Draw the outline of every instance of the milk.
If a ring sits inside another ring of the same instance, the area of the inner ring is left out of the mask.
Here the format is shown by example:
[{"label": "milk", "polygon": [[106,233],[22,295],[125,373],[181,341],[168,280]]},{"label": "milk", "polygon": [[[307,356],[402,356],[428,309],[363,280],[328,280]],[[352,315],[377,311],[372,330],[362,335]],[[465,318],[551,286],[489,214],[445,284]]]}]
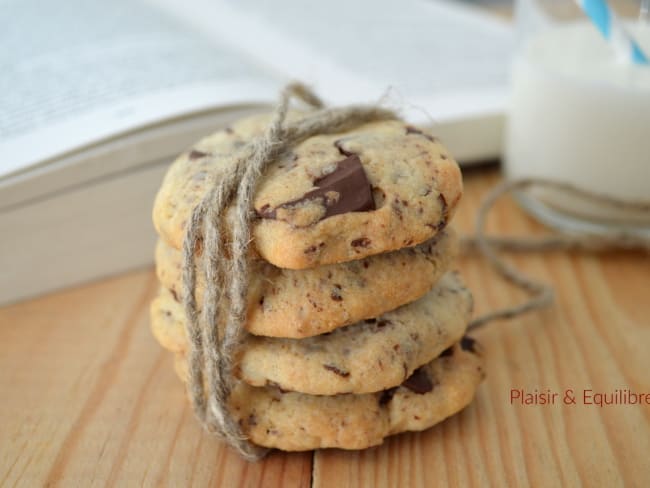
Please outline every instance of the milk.
[{"label": "milk", "polygon": [[[568,182],[585,189],[629,200],[650,200],[650,67],[619,62],[594,27],[586,20],[556,27],[529,38],[520,51],[513,65],[511,105],[505,143],[505,170],[508,177],[535,176]],[[628,224],[650,228],[650,217],[628,211],[610,211],[600,206],[579,201],[546,190],[537,192],[534,199],[528,198],[528,203],[540,208],[539,203],[556,214],[572,215],[580,220],[607,222],[614,225]],[[650,53],[650,26],[637,25],[630,29],[646,53]]]}]

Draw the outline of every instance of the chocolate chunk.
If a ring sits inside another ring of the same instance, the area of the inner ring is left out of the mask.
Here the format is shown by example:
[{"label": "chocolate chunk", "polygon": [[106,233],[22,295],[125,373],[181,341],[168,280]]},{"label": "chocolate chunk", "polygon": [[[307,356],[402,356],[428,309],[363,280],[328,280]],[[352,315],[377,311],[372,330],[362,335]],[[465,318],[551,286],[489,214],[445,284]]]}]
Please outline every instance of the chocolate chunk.
[{"label": "chocolate chunk", "polygon": [[[325,213],[321,219],[344,213],[376,210],[370,185],[358,155],[353,155],[336,163],[336,169],[331,173],[319,178],[314,181],[315,189],[295,200],[281,204],[278,208],[290,208],[311,200],[320,199],[325,207]],[[264,205],[258,212],[259,217],[271,219],[276,218],[276,209],[271,209],[269,205]]]},{"label": "chocolate chunk", "polygon": [[188,158],[191,160],[199,159],[208,156],[208,154],[204,152],[192,149],[188,155]]},{"label": "chocolate chunk", "polygon": [[335,283],[330,296],[332,300],[337,301],[341,301],[344,299],[343,298],[341,294],[342,287],[338,284],[336,284]]},{"label": "chocolate chunk", "polygon": [[177,292],[173,288],[169,290],[173,298],[176,302],[180,303],[180,301]]},{"label": "chocolate chunk", "polygon": [[332,372],[339,376],[346,378],[351,374],[347,371],[342,370],[335,366],[334,365],[324,364],[323,367],[327,370]]},{"label": "chocolate chunk", "polygon": [[412,375],[403,382],[402,385],[415,393],[419,394],[423,394],[432,391],[434,385],[431,379],[423,369],[419,368],[412,373]]},{"label": "chocolate chunk", "polygon": [[432,142],[436,139],[432,136],[423,132],[423,131],[412,126],[407,126],[406,129],[406,134],[415,134],[423,136],[423,137]]},{"label": "chocolate chunk", "polygon": [[447,202],[443,194],[441,192],[438,196],[438,199],[441,205],[441,212],[442,216],[441,219],[437,225],[437,230],[440,231],[445,228],[448,222],[449,218],[449,210]]},{"label": "chocolate chunk", "polygon": [[275,218],[275,210],[271,208],[270,204],[265,204],[258,210],[257,214],[264,218]]},{"label": "chocolate chunk", "polygon": [[466,351],[469,351],[473,353],[477,353],[476,344],[476,340],[468,336],[465,336],[461,339],[460,344],[462,349]]},{"label": "chocolate chunk", "polygon": [[325,242],[321,242],[318,246],[314,245],[310,246],[303,251],[306,254],[312,254],[316,252],[325,246]]},{"label": "chocolate chunk", "polygon": [[446,199],[442,193],[438,194],[438,199],[441,205],[441,211],[444,216],[448,215],[448,205]]},{"label": "chocolate chunk", "polygon": [[393,397],[398,387],[394,387],[384,390],[379,398],[379,405],[382,406],[387,404]]},{"label": "chocolate chunk", "polygon": [[352,241],[351,242],[351,246],[354,247],[361,247],[365,248],[369,246],[371,244],[371,240],[365,237],[361,237],[363,238],[356,239]]},{"label": "chocolate chunk", "polygon": [[444,350],[440,355],[440,357],[445,357],[454,355],[453,354],[453,346]]}]

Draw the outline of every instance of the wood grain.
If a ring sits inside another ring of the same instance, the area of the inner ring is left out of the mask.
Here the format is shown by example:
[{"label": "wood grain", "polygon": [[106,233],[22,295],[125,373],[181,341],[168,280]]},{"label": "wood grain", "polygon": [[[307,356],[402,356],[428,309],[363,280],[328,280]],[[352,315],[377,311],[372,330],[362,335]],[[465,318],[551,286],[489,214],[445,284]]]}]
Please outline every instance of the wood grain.
[{"label": "wood grain", "polygon": [[[563,391],[568,388],[608,392],[620,387],[650,393],[650,256],[633,252],[597,255],[561,253],[509,257],[522,270],[555,286],[558,299],[552,309],[511,321],[496,323],[477,333],[487,352],[487,377],[473,404],[458,415],[425,432],[401,435],[388,440],[383,446],[360,452],[331,450],[308,453],[275,453],[261,463],[249,464],[200,431],[171,368],[171,360],[152,339],[148,326],[148,303],[157,287],[152,270],[140,271],[0,309],[0,482],[0,486],[253,486],[375,487],[390,486],[650,486],[650,408],[636,405],[593,407],[581,405],[525,406],[509,404],[511,388]],[[485,262],[470,255],[458,263],[475,296],[477,313],[524,299],[522,294],[496,277]],[[466,195],[454,225],[469,232],[481,196],[499,177],[494,170],[472,170],[465,175]],[[544,230],[507,199],[498,205],[488,227],[492,232],[536,234]]]}]

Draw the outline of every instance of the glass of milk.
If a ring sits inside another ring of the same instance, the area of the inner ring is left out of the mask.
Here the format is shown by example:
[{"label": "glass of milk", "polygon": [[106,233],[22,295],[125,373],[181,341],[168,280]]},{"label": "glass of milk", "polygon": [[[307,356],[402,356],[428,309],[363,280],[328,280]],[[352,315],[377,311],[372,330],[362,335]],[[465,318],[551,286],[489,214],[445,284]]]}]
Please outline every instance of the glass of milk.
[{"label": "glass of milk", "polygon": [[[539,177],[570,183],[583,189],[630,201],[650,201],[650,67],[621,60],[572,0],[518,0],[516,12],[519,40],[519,48],[512,67],[510,109],[506,131],[504,168],[508,178]],[[616,210],[546,189],[537,189],[517,194],[518,200],[527,210],[546,223],[567,230],[600,233],[614,229],[650,234],[650,218],[647,211]],[[641,2],[610,2],[645,53],[650,56],[650,22],[644,17]],[[628,12],[635,15],[625,17],[622,7]]]}]

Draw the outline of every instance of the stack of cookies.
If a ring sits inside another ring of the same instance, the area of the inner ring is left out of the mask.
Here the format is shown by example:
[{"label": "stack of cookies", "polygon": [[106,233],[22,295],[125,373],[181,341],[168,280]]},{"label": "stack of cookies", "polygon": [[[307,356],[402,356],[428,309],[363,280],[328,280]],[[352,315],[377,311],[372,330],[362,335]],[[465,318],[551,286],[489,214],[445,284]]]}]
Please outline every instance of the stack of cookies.
[{"label": "stack of cookies", "polygon": [[[261,180],[253,203],[257,216],[252,227],[253,243],[246,329],[250,333],[242,347],[236,369],[237,382],[229,399],[229,409],[253,444],[287,450],[304,450],[327,447],[358,449],[380,444],[386,436],[400,432],[424,430],[469,405],[483,376],[481,352],[475,341],[464,335],[472,309],[472,297],[452,268],[459,242],[448,225],[463,191],[459,168],[437,139],[398,120],[367,123],[342,134],[313,136],[284,153],[270,165]],[[190,213],[220,172],[227,171],[227,156],[263,132],[270,119],[266,115],[247,119],[204,139],[177,159],[168,172],[154,204],[154,222],[160,236],[156,251],[156,266],[161,288],[151,307],[153,333],[162,345],[176,355],[176,371],[186,379],[186,353],[185,316],[181,300],[182,241]],[[196,293],[200,304],[206,280],[199,276]]]}]

